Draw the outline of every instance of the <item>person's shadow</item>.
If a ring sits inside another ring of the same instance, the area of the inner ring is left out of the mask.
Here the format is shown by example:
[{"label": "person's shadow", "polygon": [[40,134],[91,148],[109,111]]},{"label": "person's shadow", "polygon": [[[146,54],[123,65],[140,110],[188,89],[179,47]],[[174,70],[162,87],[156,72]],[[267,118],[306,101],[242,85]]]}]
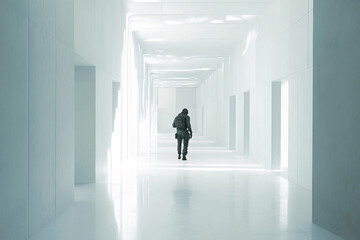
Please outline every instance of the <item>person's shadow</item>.
[{"label": "person's shadow", "polygon": [[175,213],[175,222],[177,226],[181,226],[181,234],[186,234],[186,233],[189,229],[191,217],[190,204],[192,196],[192,192],[191,185],[189,182],[189,174],[188,170],[178,170],[177,175],[176,181],[176,185],[173,191],[173,194],[175,206],[176,215]]}]

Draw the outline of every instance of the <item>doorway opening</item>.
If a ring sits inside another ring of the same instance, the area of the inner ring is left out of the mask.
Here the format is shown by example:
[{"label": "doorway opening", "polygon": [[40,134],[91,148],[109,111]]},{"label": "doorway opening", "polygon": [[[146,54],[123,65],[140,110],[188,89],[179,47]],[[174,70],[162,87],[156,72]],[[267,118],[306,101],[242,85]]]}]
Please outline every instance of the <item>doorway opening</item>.
[{"label": "doorway opening", "polygon": [[249,91],[245,92],[244,93],[244,140],[244,147],[243,154],[245,155],[249,155],[250,136],[250,95]]},{"label": "doorway opening", "polygon": [[229,150],[235,150],[236,148],[236,96],[230,96],[229,101]]},{"label": "doorway opening", "polygon": [[286,171],[288,170],[288,139],[289,119],[289,81],[284,81],[286,82],[282,82],[281,87],[281,164],[280,168]]},{"label": "doorway opening", "polygon": [[204,106],[202,106],[202,115],[201,119],[202,123],[201,121],[201,125],[202,131],[201,129],[202,135],[202,136],[206,135],[204,133]]}]

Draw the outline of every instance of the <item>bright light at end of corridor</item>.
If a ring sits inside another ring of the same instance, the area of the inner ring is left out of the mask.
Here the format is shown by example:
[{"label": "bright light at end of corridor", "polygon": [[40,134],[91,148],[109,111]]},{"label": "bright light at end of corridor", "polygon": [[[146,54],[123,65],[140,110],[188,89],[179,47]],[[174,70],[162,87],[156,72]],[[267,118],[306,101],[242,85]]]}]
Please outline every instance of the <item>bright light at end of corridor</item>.
[{"label": "bright light at end of corridor", "polygon": [[165,40],[157,38],[152,38],[154,39],[149,39],[143,40],[146,42],[162,42]]}]

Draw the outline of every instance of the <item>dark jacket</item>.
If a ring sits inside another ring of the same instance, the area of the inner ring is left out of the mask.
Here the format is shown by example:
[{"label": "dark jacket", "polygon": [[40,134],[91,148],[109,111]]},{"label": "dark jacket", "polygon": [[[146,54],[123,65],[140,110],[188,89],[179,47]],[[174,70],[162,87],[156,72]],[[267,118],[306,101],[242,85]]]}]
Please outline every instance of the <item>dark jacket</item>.
[{"label": "dark jacket", "polygon": [[[183,116],[181,117],[185,118],[185,122],[186,128],[184,129],[177,128],[177,132],[180,136],[185,137],[185,136],[190,134],[192,137],[192,130],[190,122],[190,117],[187,115],[183,113],[179,113],[181,114],[178,114],[178,116]],[[176,127],[175,124],[175,119],[172,125],[175,128]]]}]

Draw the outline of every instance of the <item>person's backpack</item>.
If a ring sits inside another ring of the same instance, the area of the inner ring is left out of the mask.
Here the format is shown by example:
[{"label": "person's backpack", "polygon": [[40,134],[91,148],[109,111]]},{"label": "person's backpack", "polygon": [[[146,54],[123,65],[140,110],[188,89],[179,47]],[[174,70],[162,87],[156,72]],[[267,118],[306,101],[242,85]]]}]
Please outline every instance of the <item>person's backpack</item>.
[{"label": "person's backpack", "polygon": [[180,115],[179,114],[176,118],[175,116],[174,123],[175,127],[181,129],[185,129],[186,127],[185,121],[185,117]]}]

